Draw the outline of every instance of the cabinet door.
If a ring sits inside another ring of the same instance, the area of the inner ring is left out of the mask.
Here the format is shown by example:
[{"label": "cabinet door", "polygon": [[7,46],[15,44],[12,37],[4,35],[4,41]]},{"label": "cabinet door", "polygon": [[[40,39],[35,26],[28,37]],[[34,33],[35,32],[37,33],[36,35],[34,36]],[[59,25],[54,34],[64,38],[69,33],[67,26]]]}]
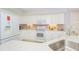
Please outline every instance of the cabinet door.
[{"label": "cabinet door", "polygon": [[30,30],[29,33],[29,39],[31,40],[35,40],[35,30]]},{"label": "cabinet door", "polygon": [[29,31],[23,30],[18,31],[20,32],[20,36],[19,36],[21,40],[25,40],[29,38]]},{"label": "cabinet door", "polygon": [[49,41],[50,39],[50,32],[48,31],[46,31],[46,41]]},{"label": "cabinet door", "polygon": [[32,30],[20,30],[20,36],[21,40],[35,40],[35,32]]},{"label": "cabinet door", "polygon": [[19,24],[18,19],[15,15],[15,17],[12,17],[12,31],[14,35],[18,34],[19,32]]},{"label": "cabinet door", "polygon": [[79,12],[72,12],[71,15],[71,24],[79,23]]},{"label": "cabinet door", "polygon": [[64,14],[54,14],[56,15],[52,15],[51,18],[51,22],[55,24],[64,24]]},{"label": "cabinet door", "polygon": [[[12,18],[11,20],[12,15],[5,13],[1,13],[1,39],[4,39],[8,37],[12,36]],[[7,16],[10,16],[10,22],[8,24]]]}]

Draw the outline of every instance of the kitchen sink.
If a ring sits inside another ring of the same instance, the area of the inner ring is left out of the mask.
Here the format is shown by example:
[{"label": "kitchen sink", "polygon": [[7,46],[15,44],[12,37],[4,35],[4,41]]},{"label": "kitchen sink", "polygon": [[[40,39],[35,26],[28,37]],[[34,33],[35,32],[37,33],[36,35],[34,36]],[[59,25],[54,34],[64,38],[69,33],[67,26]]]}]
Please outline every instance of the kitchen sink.
[{"label": "kitchen sink", "polygon": [[49,45],[50,48],[55,51],[64,51],[65,49],[65,40],[60,40],[62,41],[58,41]]}]

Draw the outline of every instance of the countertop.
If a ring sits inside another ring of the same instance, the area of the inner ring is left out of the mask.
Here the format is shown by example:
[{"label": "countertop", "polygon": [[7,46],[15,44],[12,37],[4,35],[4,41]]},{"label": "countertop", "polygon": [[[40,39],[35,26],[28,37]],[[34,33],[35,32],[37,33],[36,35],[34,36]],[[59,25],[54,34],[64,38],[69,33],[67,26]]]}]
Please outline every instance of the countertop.
[{"label": "countertop", "polygon": [[47,41],[49,42],[42,43],[38,43],[25,41],[16,40],[12,40],[0,45],[0,51],[53,51],[48,45],[55,42],[62,40],[66,39],[64,38],[66,37],[59,37],[61,38],[57,38],[53,40]]}]

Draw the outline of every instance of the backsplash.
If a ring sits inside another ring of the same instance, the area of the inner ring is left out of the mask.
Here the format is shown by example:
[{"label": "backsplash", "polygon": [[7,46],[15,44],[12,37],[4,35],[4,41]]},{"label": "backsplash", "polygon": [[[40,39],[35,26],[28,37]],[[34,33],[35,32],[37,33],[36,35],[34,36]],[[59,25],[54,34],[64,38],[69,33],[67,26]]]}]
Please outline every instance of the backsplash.
[{"label": "backsplash", "polygon": [[46,29],[44,30],[56,31],[64,31],[64,24],[19,24],[19,30],[27,30],[28,29],[35,30],[39,27],[38,26],[42,28],[43,27]]}]

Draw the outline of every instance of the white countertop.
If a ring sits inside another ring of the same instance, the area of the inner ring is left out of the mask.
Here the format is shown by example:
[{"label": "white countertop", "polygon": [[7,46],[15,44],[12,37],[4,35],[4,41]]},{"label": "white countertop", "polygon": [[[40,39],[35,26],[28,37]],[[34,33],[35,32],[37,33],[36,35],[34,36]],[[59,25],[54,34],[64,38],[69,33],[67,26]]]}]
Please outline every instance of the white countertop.
[{"label": "white countertop", "polygon": [[13,40],[7,42],[1,45],[0,46],[0,50],[5,51],[53,51],[48,45],[57,41],[63,40],[64,37],[59,37],[61,38],[57,38],[53,40],[47,41],[49,42],[41,43],[29,42],[25,41]]},{"label": "white countertop", "polygon": [[67,36],[66,39],[68,41],[72,41],[78,43],[79,43],[79,36]]}]

